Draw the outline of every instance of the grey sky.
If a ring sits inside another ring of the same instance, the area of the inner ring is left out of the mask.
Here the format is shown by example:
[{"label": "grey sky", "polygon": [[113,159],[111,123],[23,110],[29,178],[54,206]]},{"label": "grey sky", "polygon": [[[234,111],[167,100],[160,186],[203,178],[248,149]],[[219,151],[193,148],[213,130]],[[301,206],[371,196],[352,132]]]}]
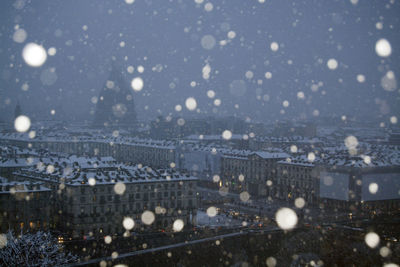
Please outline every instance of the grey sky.
[{"label": "grey sky", "polygon": [[[158,115],[177,114],[174,107],[179,104],[183,106],[183,115],[195,115],[185,109],[185,99],[192,96],[196,99],[201,114],[208,115],[224,115],[236,115],[259,121],[271,121],[290,118],[314,118],[319,112],[319,116],[342,115],[355,116],[361,119],[381,117],[379,121],[388,121],[391,116],[399,117],[399,90],[385,91],[381,85],[381,79],[390,70],[399,78],[400,5],[398,1],[360,1],[353,5],[350,0],[336,1],[309,0],[305,1],[266,0],[264,4],[254,0],[204,1],[201,5],[192,0],[171,1],[161,0],[137,0],[132,4],[126,4],[124,0],[107,1],[102,0],[68,1],[0,1],[0,55],[1,77],[0,83],[1,119],[10,119],[17,99],[21,102],[24,112],[34,118],[50,118],[50,110],[54,109],[58,119],[92,119],[90,112],[95,106],[91,101],[92,97],[97,97],[108,76],[113,56],[124,73],[129,65],[135,68],[134,74],[126,73],[129,79],[139,76],[145,81],[143,91],[133,93],[139,119],[151,119]],[[41,67],[35,68],[28,66],[21,57],[23,46],[30,42],[41,44],[46,48],[54,47],[58,50],[55,56],[49,56]],[[382,38],[388,39],[392,47],[392,54],[386,58],[379,57],[375,52],[375,42]],[[16,24],[29,34],[23,43],[18,43],[13,40]],[[216,43],[212,49],[204,49],[201,40],[206,35],[214,36]],[[222,104],[216,107],[207,95],[207,90],[214,90]],[[335,71],[327,68],[327,61],[333,57],[339,64]],[[211,66],[210,78],[204,80],[202,70],[207,63]],[[271,42],[279,43],[279,49],[275,52],[270,49]],[[357,82],[357,74],[365,75],[365,83]],[[139,64],[145,68],[143,74],[136,71]],[[212,3],[212,11],[207,11],[205,7],[206,3]],[[25,82],[30,86],[27,91],[20,89]],[[297,95],[300,91],[304,93],[305,99],[299,99]],[[227,38],[230,31],[236,33],[233,39]],[[272,78],[266,79],[265,72],[271,72]],[[195,88],[190,85],[191,81],[197,82]],[[377,28],[379,21],[383,26],[382,30]],[[48,75],[52,67],[57,79],[53,74]],[[223,39],[227,41],[226,45],[219,44]],[[285,99],[289,104],[288,108],[283,105]]]}]

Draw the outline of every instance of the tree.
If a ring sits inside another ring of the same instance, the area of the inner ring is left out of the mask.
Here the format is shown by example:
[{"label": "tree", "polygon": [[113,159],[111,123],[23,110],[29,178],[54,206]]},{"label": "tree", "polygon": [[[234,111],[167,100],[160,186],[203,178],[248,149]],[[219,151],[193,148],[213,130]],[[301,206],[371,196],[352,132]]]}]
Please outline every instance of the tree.
[{"label": "tree", "polygon": [[15,236],[13,232],[9,230],[6,236],[6,242],[4,239],[2,244],[0,244],[0,266],[56,266],[75,262],[78,258],[70,253],[63,252],[63,246],[58,243],[55,237],[53,237],[50,233],[41,231],[34,233],[21,234],[19,237]]}]

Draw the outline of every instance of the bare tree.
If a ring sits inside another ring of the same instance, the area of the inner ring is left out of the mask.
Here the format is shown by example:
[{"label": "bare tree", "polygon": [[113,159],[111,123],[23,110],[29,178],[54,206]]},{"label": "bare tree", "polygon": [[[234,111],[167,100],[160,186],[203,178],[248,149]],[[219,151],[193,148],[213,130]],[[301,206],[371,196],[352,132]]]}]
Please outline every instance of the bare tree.
[{"label": "bare tree", "polygon": [[7,239],[0,247],[0,266],[56,266],[75,262],[78,258],[70,253],[63,252],[63,246],[58,243],[55,237],[53,237],[50,233],[41,231],[34,233],[21,234],[20,236],[15,236],[13,232],[9,230],[6,235]]}]

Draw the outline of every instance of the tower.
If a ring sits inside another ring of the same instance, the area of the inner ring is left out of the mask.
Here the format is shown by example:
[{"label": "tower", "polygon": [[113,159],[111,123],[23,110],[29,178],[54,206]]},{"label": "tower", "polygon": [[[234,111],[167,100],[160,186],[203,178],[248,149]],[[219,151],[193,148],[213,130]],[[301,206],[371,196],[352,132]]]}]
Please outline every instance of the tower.
[{"label": "tower", "polygon": [[122,127],[127,128],[135,126],[136,122],[136,115],[132,89],[130,87],[126,80],[125,76],[114,64],[111,69],[110,74],[99,94],[98,101],[96,105],[96,109],[94,121],[94,125],[98,127]]},{"label": "tower", "polygon": [[15,107],[14,114],[14,121],[18,116],[22,115],[22,111],[20,106],[19,101],[18,101]]}]

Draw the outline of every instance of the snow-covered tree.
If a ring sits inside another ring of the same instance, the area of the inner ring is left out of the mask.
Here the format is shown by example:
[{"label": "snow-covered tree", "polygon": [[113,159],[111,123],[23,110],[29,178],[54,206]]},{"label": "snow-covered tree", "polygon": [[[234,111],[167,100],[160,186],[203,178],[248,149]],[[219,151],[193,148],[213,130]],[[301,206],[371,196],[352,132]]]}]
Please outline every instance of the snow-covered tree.
[{"label": "snow-covered tree", "polygon": [[47,232],[39,231],[35,233],[26,233],[16,237],[12,231],[8,231],[6,235],[7,241],[2,243],[2,247],[0,249],[0,266],[57,266],[69,263],[74,263],[78,258],[70,253],[62,252],[63,246],[57,242],[56,238]]}]

